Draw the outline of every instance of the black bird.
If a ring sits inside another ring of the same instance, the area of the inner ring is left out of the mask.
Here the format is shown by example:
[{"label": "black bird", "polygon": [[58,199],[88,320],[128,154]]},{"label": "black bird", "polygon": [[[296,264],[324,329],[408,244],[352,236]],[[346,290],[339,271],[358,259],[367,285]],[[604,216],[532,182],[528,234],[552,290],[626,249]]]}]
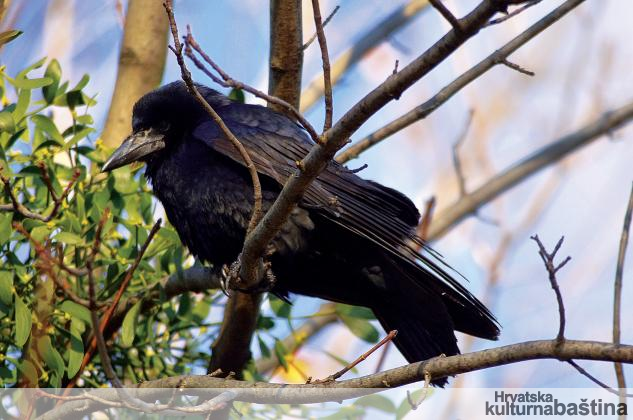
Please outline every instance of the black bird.
[{"label": "black bird", "polygon": [[[500,331],[494,316],[450,274],[450,269],[427,247],[421,255],[418,251],[423,242],[414,234],[420,215],[413,203],[398,191],[362,178],[336,162],[331,162],[310,187],[272,243],[272,254],[268,257],[277,280],[271,292],[283,298],[294,293],[370,308],[386,331],[398,329],[395,343],[409,363],[441,355],[459,354],[454,330],[488,339],[496,339]],[[133,132],[102,167],[105,172],[139,160],[146,163],[146,175],[182,241],[195,256],[218,267],[235,262],[241,250],[253,203],[253,190],[250,176],[237,150],[181,82],[173,82],[146,95],[133,106]],[[209,88],[198,85],[199,91],[249,152],[261,179],[264,211],[274,202],[287,178],[297,172],[296,163],[308,153],[313,143],[302,129],[286,116],[264,107],[235,102]]]}]

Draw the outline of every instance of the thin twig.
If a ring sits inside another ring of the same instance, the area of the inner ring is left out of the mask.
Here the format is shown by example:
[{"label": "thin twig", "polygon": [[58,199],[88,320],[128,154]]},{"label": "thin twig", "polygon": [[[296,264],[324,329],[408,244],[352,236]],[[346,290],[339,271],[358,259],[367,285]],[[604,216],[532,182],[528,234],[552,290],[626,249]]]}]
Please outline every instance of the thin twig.
[{"label": "thin twig", "polygon": [[429,3],[447,20],[456,31],[462,31],[461,25],[459,21],[442,2],[441,0],[429,0]]},{"label": "thin twig", "polygon": [[319,0],[312,0],[313,13],[317,36],[321,52],[322,64],[323,69],[324,91],[325,113],[325,120],[323,128],[324,132],[332,127],[333,106],[331,77],[330,64],[327,42],[324,32],[324,25],[322,22],[319,4]]},{"label": "thin twig", "polygon": [[[566,361],[577,370],[577,371],[590,380],[606,390],[610,393],[622,397],[621,392],[625,392],[627,390],[621,388],[620,391],[618,391],[612,388],[592,375],[573,360]],[[624,393],[623,395],[625,398],[629,398],[633,397],[633,394]]]},{"label": "thin twig", "polygon": [[317,380],[310,382],[313,384],[318,384],[332,382],[339,378],[352,369],[360,363],[368,358],[372,354],[381,347],[391,341],[395,338],[397,334],[397,330],[392,330],[379,342],[352,362],[346,366],[344,368],[322,380]]},{"label": "thin twig", "polygon": [[537,235],[535,235],[530,237],[537,243],[539,250],[539,254],[545,265],[551,286],[555,293],[557,301],[559,314],[559,330],[556,339],[557,342],[562,343],[565,339],[564,334],[566,321],[564,303],[556,277],[556,273],[572,259],[569,255],[559,264],[555,266],[554,259],[564,240],[564,236],[560,238],[551,254],[547,251]]},{"label": "thin twig", "polygon": [[[333,17],[338,11],[340,7],[341,6],[337,5],[327,18],[323,22],[323,28],[325,28]],[[317,37],[317,33],[315,30],[315,33],[306,41],[302,47],[303,50],[306,50],[314,41]]]},{"label": "thin twig", "polygon": [[[620,344],[621,340],[621,310],[622,292],[624,265],[632,218],[633,218],[633,184],[632,187],[624,219],[622,232],[620,240],[615,279],[614,288],[613,321],[613,340],[614,344]],[[618,384],[620,390],[621,402],[623,402],[622,394],[626,389],[626,382],[623,367],[621,363],[614,363],[614,367]]]},{"label": "thin twig", "polygon": [[[216,83],[224,87],[243,90],[270,103],[276,104],[287,111],[290,114],[302,125],[314,142],[320,142],[320,137],[314,128],[308,121],[293,105],[282,99],[259,90],[251,86],[233,78],[220,67],[200,46],[195,39],[189,26],[187,26],[187,34],[185,38],[185,46],[184,53],[195,65]],[[193,49],[221,76],[219,78],[208,69],[194,54]]]},{"label": "thin twig", "polygon": [[174,45],[169,47],[176,57],[179,66],[181,71],[181,76],[189,91],[198,101],[212,118],[240,154],[249,172],[253,186],[253,190],[254,202],[252,212],[248,226],[247,233],[250,233],[259,222],[262,215],[262,194],[260,180],[255,166],[248,152],[241,143],[230,130],[219,115],[202,96],[196,87],[192,79],[191,74],[187,68],[183,56],[183,46],[180,41],[174,15],[173,6],[173,0],[166,0],[163,5],[167,13]]},{"label": "thin twig", "polygon": [[535,76],[535,73],[531,71],[524,68],[517,64],[512,62],[507,59],[501,59],[500,62],[502,64],[509,68],[514,70],[525,75],[531,76]]},{"label": "thin twig", "polygon": [[456,141],[452,147],[452,156],[454,168],[457,176],[460,198],[466,195],[466,183],[461,162],[459,155],[459,149],[464,142],[468,134],[473,119],[474,111],[471,109],[470,111],[463,129]]}]

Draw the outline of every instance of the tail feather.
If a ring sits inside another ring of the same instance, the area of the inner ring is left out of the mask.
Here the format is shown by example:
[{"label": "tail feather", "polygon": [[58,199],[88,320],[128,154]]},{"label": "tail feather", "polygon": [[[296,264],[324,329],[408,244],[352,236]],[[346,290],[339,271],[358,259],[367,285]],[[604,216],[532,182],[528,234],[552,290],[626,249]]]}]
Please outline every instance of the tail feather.
[{"label": "tail feather", "polygon": [[[409,363],[425,360],[442,355],[450,356],[460,353],[454,331],[456,330],[482,338],[496,339],[499,333],[497,323],[484,306],[471,295],[467,297],[458,295],[448,288],[428,287],[433,282],[428,279],[419,277],[432,275],[416,268],[404,267],[392,263],[390,268],[384,273],[389,277],[388,292],[379,303],[371,307],[385,331],[398,330],[394,343]],[[432,380],[432,385],[443,386],[447,383],[446,378]]]}]

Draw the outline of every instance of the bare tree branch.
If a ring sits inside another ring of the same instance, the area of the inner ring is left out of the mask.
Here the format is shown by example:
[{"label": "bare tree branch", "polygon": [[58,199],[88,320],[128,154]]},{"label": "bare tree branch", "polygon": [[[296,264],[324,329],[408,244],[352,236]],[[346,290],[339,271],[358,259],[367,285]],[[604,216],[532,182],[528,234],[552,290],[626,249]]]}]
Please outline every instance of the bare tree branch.
[{"label": "bare tree branch", "polygon": [[503,64],[507,57],[586,0],[567,0],[567,1],[499,49],[440,90],[437,94],[425,102],[393,121],[353,144],[341,152],[336,159],[339,163],[344,163],[359,156],[363,152],[412,124],[428,116],[451,98],[463,88],[498,64]]},{"label": "bare tree branch", "polygon": [[[621,339],[621,310],[622,290],[624,265],[632,218],[633,218],[633,184],[632,187],[624,219],[622,232],[619,247],[614,289],[613,320],[613,340],[614,344],[619,344]],[[614,363],[614,367],[618,385],[620,389],[620,402],[624,402],[625,399],[623,394],[626,389],[626,384],[623,367],[621,363]]]},{"label": "bare tree branch", "polygon": [[[346,50],[338,56],[331,66],[331,76],[333,85],[337,84],[343,77],[345,73],[374,48],[383,42],[389,39],[391,35],[414,19],[418,14],[429,6],[428,0],[410,0],[408,3],[400,7],[380,21],[366,32],[364,36],[357,41],[354,46]],[[301,111],[305,112],[315,105],[324,93],[323,75],[319,74],[313,79],[305,90],[301,93]]]},{"label": "bare tree branch", "polygon": [[[338,11],[341,8],[338,4],[323,22],[323,28],[325,28],[330,21]],[[308,48],[317,37],[317,33],[315,30],[315,33],[306,41],[302,47],[305,51]]]},{"label": "bare tree branch", "polygon": [[443,234],[451,227],[459,222],[482,206],[543,168],[558,161],[573,152],[606,134],[607,134],[627,123],[633,118],[633,101],[619,108],[606,112],[595,121],[574,132],[560,138],[542,148],[498,174],[476,190],[461,198],[455,203],[439,213],[434,219],[429,232],[429,240],[433,240]]},{"label": "bare tree branch", "polygon": [[[300,1],[290,0],[270,0],[270,29],[269,82],[269,94],[282,99],[298,109],[300,108],[303,55],[302,9]],[[269,107],[281,112],[285,110],[273,103],[268,103]]]},{"label": "bare tree branch", "polygon": [[158,86],[162,78],[166,56],[168,25],[166,17],[160,1],[154,0],[130,0],[125,21],[123,39],[119,59],[118,72],[114,92],[102,136],[105,145],[111,147],[117,146],[129,133],[131,126],[131,117],[133,104],[142,96]]},{"label": "bare tree branch", "polygon": [[[320,142],[320,138],[316,131],[305,117],[291,104],[277,97],[265,93],[249,85],[234,79],[212,60],[210,56],[204,52],[193,36],[188,25],[188,31],[185,40],[185,54],[193,61],[195,65],[216,83],[224,87],[229,87],[244,90],[260,98],[265,100],[270,104],[274,104],[279,108],[284,109],[286,113],[297,120],[304,128],[308,132],[315,143]],[[213,74],[193,53],[192,49],[199,53],[202,58],[220,75],[220,78]]]},{"label": "bare tree branch", "polygon": [[[529,360],[545,359],[572,360],[595,360],[609,362],[619,361],[623,363],[633,364],[633,346],[589,341],[566,340],[560,343],[556,340],[531,341],[464,354],[446,357],[438,357],[358,378],[321,384],[288,384],[253,382],[219,378],[208,375],[196,376],[178,376],[143,382],[136,387],[147,390],[146,397],[162,388],[207,388],[210,393],[221,394],[223,389],[231,389],[236,393],[235,400],[256,403],[269,403],[273,401],[278,404],[290,403],[295,404],[337,401],[354,398],[383,389],[399,387],[424,380],[425,374],[437,379],[498,366],[503,366]],[[85,401],[71,401],[43,415],[40,419],[55,419],[63,417],[71,413],[75,416],[95,409],[98,405],[92,402]],[[113,389],[110,394],[106,394],[110,400],[118,397]]]},{"label": "bare tree branch", "polygon": [[624,397],[633,397],[633,394],[626,394],[624,390],[620,389],[619,391],[613,389],[603,382],[598,379],[592,375],[573,360],[569,360],[568,363],[572,366],[581,374],[586,377],[593,382],[606,390],[611,393],[622,397],[622,392]]},{"label": "bare tree branch", "polygon": [[537,234],[531,237],[537,244],[539,248],[539,254],[545,265],[551,286],[554,291],[556,296],[559,315],[559,330],[556,339],[561,344],[565,339],[564,335],[565,331],[566,320],[564,304],[556,276],[557,272],[571,260],[570,256],[566,257],[561,263],[555,265],[554,260],[564,240],[562,236],[555,246],[552,252],[548,252],[540,240]]},{"label": "bare tree branch", "polygon": [[441,0],[428,0],[434,8],[448,21],[455,30],[461,31],[461,29],[459,21],[452,13],[442,2]]},{"label": "bare tree branch", "polygon": [[321,53],[323,72],[324,91],[325,113],[325,118],[323,130],[324,132],[332,127],[333,106],[331,77],[330,62],[326,38],[324,32],[324,25],[322,21],[319,4],[319,0],[312,0],[312,5],[316,32]]}]

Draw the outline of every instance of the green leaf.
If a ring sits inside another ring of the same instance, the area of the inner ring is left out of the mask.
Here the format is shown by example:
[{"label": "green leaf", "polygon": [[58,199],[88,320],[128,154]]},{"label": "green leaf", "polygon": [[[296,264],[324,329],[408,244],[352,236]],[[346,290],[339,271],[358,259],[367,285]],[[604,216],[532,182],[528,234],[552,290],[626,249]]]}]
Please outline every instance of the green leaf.
[{"label": "green leaf", "polygon": [[138,315],[141,308],[142,300],[139,300],[130,310],[126,315],[122,323],[121,344],[124,347],[128,347],[132,345],[135,335],[136,325],[137,327]]},{"label": "green leaf", "polygon": [[360,318],[370,320],[374,320],[375,316],[369,308],[338,303],[337,303],[335,307],[336,313],[340,316],[346,316],[356,318]]},{"label": "green leaf", "polygon": [[16,88],[29,90],[43,87],[44,86],[52,84],[53,80],[51,78],[47,77],[32,79],[27,78],[28,73],[35,69],[39,68],[45,63],[46,56],[32,65],[19,72],[15,79],[14,79],[12,83]]},{"label": "green leaf", "polygon": [[288,371],[289,367],[286,359],[286,355],[288,354],[287,350],[283,344],[280,340],[276,339],[274,347],[274,351],[277,358],[280,364],[284,369],[286,371]]},{"label": "green leaf", "polygon": [[30,233],[32,238],[38,242],[42,242],[50,236],[51,230],[50,228],[44,225],[45,226],[39,226],[34,228]]},{"label": "green leaf", "polygon": [[285,302],[273,295],[269,295],[269,301],[271,308],[275,314],[279,317],[284,318],[288,318],[291,312],[291,305]]},{"label": "green leaf", "polygon": [[45,363],[47,367],[55,372],[58,381],[62,378],[65,370],[65,364],[63,359],[51,341],[50,336],[46,335],[37,340],[38,351]]},{"label": "green leaf", "polygon": [[32,320],[31,311],[20,297],[15,293],[15,342],[18,347],[22,347],[26,342],[31,332]]},{"label": "green leaf", "polygon": [[12,233],[12,227],[11,223],[12,221],[13,213],[9,213],[1,214],[0,212],[0,245],[2,245],[9,241]]},{"label": "green leaf", "polygon": [[12,41],[22,34],[23,32],[19,30],[8,30],[10,31],[5,31],[1,33],[0,34],[0,46],[1,46],[8,43]]},{"label": "green leaf", "polygon": [[13,297],[13,273],[9,271],[4,270],[0,270],[0,302],[8,306],[12,305]]},{"label": "green leaf", "polygon": [[44,76],[50,78],[53,82],[49,85],[43,87],[42,90],[43,95],[47,103],[50,104],[54,101],[57,91],[61,77],[61,68],[59,62],[54,58],[49,64],[46,69]]},{"label": "green leaf", "polygon": [[9,133],[14,133],[16,128],[15,121],[11,112],[7,111],[2,111],[0,114],[0,133],[6,132]]},{"label": "green leaf", "polygon": [[69,300],[65,300],[60,306],[60,310],[70,314],[73,318],[72,317],[72,321],[79,320],[86,324],[91,325],[92,321],[91,315],[89,309],[75,302]]},{"label": "green leaf", "polygon": [[38,376],[37,371],[34,365],[31,361],[27,360],[21,360],[16,366],[17,368],[25,379],[29,386],[36,386],[38,382]]},{"label": "green leaf", "polygon": [[71,321],[70,332],[70,344],[67,369],[67,377],[72,378],[78,372],[81,365],[84,354],[84,348],[81,334],[85,329],[84,323],[76,318]]},{"label": "green leaf", "polygon": [[269,348],[263,340],[259,334],[258,333],[257,338],[260,350],[261,353],[264,358],[268,358],[272,355]]},{"label": "green leaf", "polygon": [[396,408],[393,402],[388,398],[382,395],[376,394],[372,395],[368,395],[360,398],[354,402],[354,405],[363,407],[374,408],[387,413],[396,413]]},{"label": "green leaf", "polygon": [[359,318],[355,318],[343,315],[339,315],[340,318],[353,334],[365,341],[372,343],[376,343],[379,338],[379,333],[373,325],[368,321],[364,319]]},{"label": "green leaf", "polygon": [[54,123],[51,119],[43,115],[38,114],[31,117],[31,121],[35,124],[35,126],[46,133],[54,140],[63,145],[64,140],[61,134]]},{"label": "green leaf", "polygon": [[229,99],[233,100],[240,103],[245,103],[245,97],[244,93],[241,89],[233,88],[228,95]]},{"label": "green leaf", "polygon": [[68,142],[64,145],[63,150],[68,150],[75,145],[81,140],[88,136],[91,133],[95,131],[95,129],[91,127],[85,127],[77,132]]},{"label": "green leaf", "polygon": [[68,232],[61,232],[54,236],[54,239],[60,242],[62,242],[68,245],[77,245],[84,244],[84,240],[79,236],[75,234]]},{"label": "green leaf", "polygon": [[79,91],[83,89],[89,83],[90,77],[88,74],[84,74],[78,83],[71,91]]},{"label": "green leaf", "polygon": [[28,89],[20,89],[18,96],[18,100],[15,108],[13,111],[13,116],[15,121],[21,121],[25,114],[27,110],[30,103],[31,97],[31,91]]}]

